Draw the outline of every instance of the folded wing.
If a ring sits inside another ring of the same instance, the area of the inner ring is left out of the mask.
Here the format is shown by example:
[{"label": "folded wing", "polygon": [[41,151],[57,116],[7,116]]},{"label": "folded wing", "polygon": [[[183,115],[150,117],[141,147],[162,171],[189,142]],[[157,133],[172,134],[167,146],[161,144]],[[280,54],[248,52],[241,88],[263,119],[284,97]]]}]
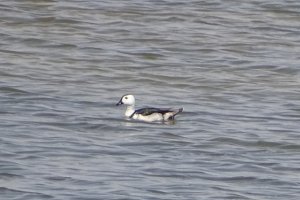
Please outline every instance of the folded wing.
[{"label": "folded wing", "polygon": [[134,112],[131,117],[135,114],[140,114],[144,116],[146,116],[150,115],[154,113],[159,113],[163,115],[166,113],[170,112],[171,111],[167,109],[151,108],[141,108],[143,109],[139,109]]}]

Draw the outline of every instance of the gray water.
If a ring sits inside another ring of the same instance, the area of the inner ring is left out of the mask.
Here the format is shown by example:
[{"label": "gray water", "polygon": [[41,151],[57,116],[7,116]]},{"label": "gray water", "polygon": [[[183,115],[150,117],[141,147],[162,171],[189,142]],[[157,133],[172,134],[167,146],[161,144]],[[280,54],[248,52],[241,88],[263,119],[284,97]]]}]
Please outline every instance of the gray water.
[{"label": "gray water", "polygon": [[[148,1],[144,0],[116,1],[86,1],[30,0],[18,1],[2,0],[0,4],[0,188],[0,199],[30,200],[53,199],[69,200],[104,199],[242,199],[265,200],[300,199],[300,4],[299,0],[225,1],[220,0],[188,1]],[[164,107],[183,107],[185,112],[178,116],[175,122],[170,124],[137,122],[124,119],[124,108],[115,106],[122,95],[130,92],[136,96],[137,107],[149,106]]]}]

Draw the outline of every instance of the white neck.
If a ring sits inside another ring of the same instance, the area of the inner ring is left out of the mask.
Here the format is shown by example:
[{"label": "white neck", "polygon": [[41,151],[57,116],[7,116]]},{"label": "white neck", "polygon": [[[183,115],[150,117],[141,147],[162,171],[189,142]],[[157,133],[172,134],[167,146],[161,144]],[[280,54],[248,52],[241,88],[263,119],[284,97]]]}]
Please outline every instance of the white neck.
[{"label": "white neck", "polygon": [[128,105],[126,109],[125,114],[126,117],[130,117],[135,111],[134,105]]}]

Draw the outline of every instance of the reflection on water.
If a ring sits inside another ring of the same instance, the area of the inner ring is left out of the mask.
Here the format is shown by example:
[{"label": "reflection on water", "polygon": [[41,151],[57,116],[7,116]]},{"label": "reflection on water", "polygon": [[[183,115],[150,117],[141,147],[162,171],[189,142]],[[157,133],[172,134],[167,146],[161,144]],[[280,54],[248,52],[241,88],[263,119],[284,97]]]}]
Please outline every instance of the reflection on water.
[{"label": "reflection on water", "polygon": [[[3,199],[208,199],[297,199],[300,195],[299,160],[300,79],[299,75],[300,29],[299,15],[300,5],[299,1],[253,1],[240,3],[223,1],[110,1],[21,1],[3,0],[0,4],[1,37],[0,44],[0,192]],[[115,107],[115,102],[125,93],[137,94],[138,106],[184,107],[184,112],[169,124],[128,121],[123,118],[123,112]]]},{"label": "reflection on water", "polygon": [[137,125],[141,124],[141,125],[145,124],[150,125],[150,124],[157,125],[174,125],[176,124],[176,120],[161,121],[147,122],[140,121],[129,119],[125,119],[122,125],[129,127],[135,127]]}]

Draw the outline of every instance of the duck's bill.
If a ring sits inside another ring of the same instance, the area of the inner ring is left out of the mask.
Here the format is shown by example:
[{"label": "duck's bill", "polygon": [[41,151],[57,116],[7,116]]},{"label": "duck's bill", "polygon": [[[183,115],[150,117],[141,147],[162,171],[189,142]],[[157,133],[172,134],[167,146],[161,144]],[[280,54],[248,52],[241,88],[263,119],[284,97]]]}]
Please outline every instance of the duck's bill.
[{"label": "duck's bill", "polygon": [[117,106],[124,104],[123,103],[121,99],[116,105]]}]

